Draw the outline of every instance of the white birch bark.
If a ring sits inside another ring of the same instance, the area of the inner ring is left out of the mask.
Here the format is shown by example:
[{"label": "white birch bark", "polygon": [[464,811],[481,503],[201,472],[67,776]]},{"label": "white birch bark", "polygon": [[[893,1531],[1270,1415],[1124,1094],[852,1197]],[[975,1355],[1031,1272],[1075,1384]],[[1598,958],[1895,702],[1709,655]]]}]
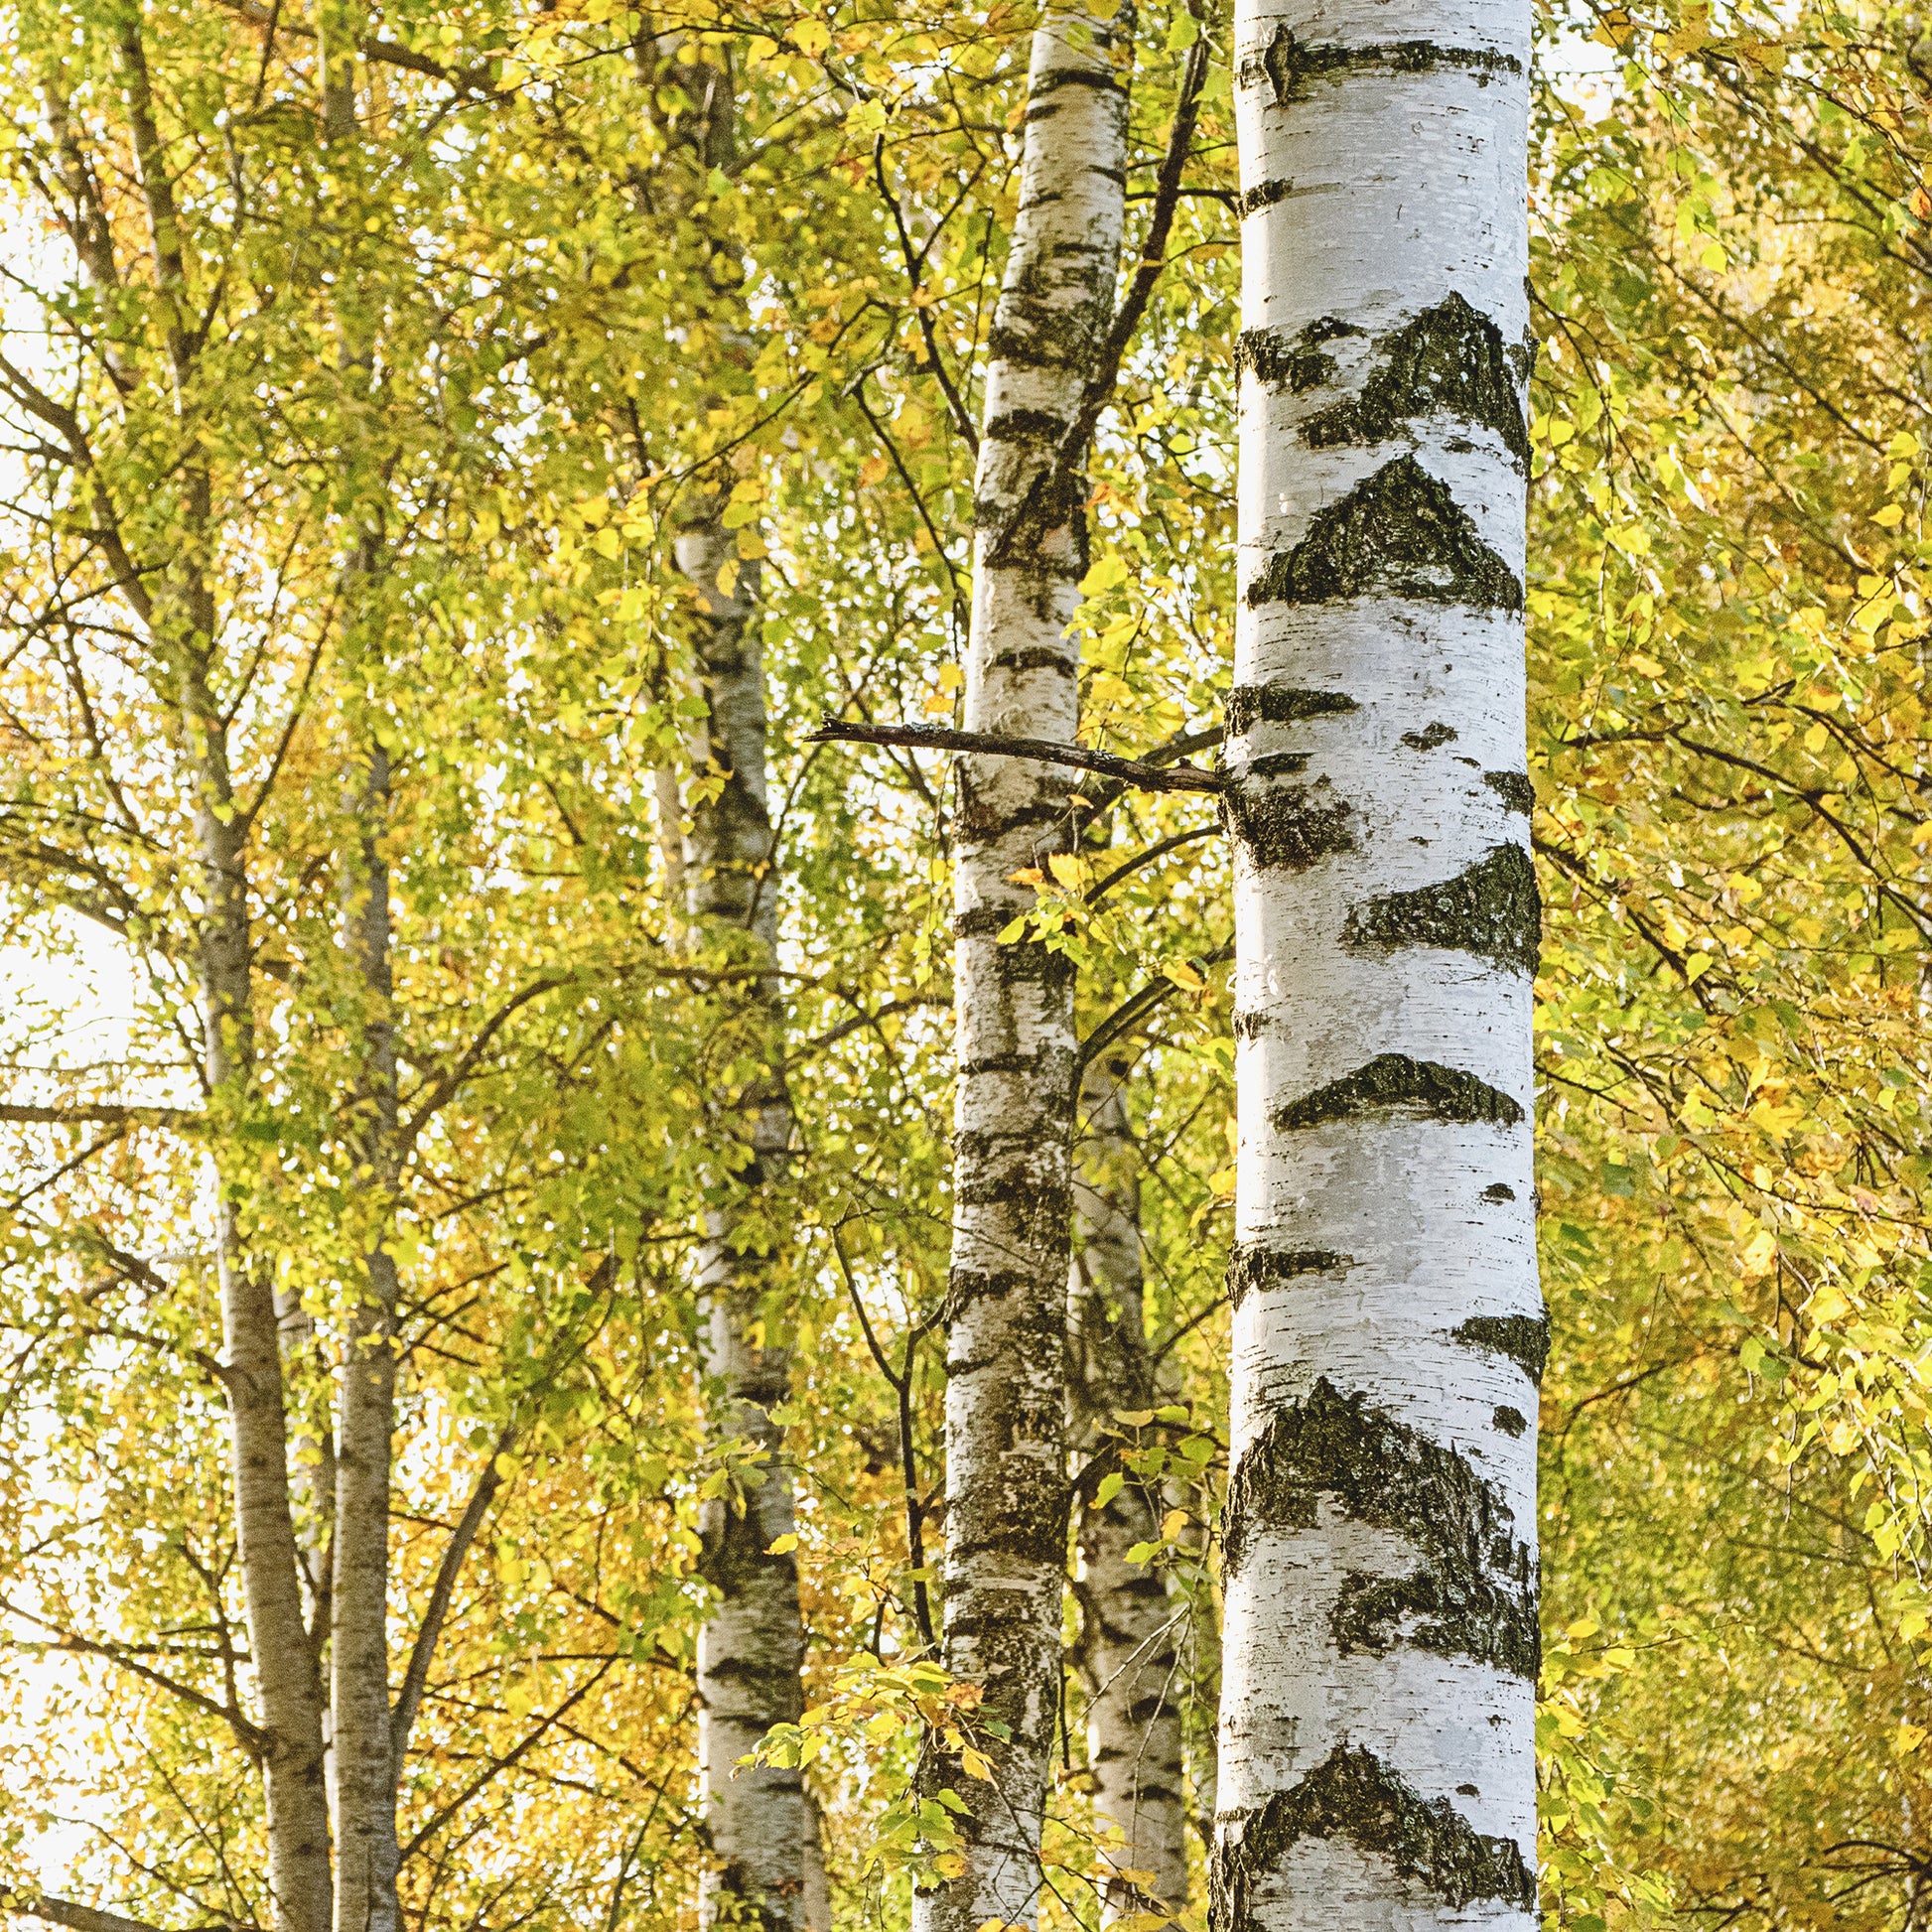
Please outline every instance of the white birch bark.
[{"label": "white birch bark", "polygon": [[[271,1905],[276,1932],[330,1932],[332,1890],[322,1695],[312,1634],[304,1619],[302,1573],[291,1501],[287,1405],[273,1286],[246,1249],[227,1187],[216,1186],[215,1257],[221,1311],[237,1553],[264,1744],[262,1755]],[[151,603],[138,583],[128,589],[174,696],[180,720],[179,773],[193,819],[201,908],[197,949],[204,1074],[215,1118],[238,1123],[259,1102],[254,1054],[251,918],[246,857],[247,822],[239,813],[228,753],[229,724],[211,684],[220,614],[199,560],[211,553],[214,518],[210,478],[192,458],[179,475],[184,542]],[[155,110],[140,12],[129,8],[120,19],[117,49],[137,180],[148,218],[174,393],[193,391],[200,339],[194,331],[180,217]]]},{"label": "white birch bark", "polygon": [[[943,1660],[955,1676],[982,1688],[981,1716],[1008,1727],[1009,1736],[983,1735],[995,1779],[971,1779],[951,1757],[933,1756],[924,1774],[961,1800],[964,1870],[914,1900],[917,1932],[972,1932],[988,1920],[1030,1925],[1040,1884],[1038,1843],[1054,1738],[1066,1566],[1065,1334],[1075,1042],[1068,962],[1033,943],[999,945],[998,934],[1035,897],[1012,876],[1070,846],[1067,772],[1044,763],[973,756],[961,760],[955,892],[956,1057],[953,1243],[949,1290]],[[1019,207],[991,342],[977,477],[974,595],[963,713],[967,730],[1072,740],[1077,724],[1077,651],[1066,634],[1088,559],[1077,425],[1112,316],[1122,226],[1129,45],[1110,25],[1074,12],[1050,12],[1033,36]]]},{"label": "white birch bark", "polygon": [[[364,1260],[346,1311],[339,1389],[329,1651],[331,1787],[336,1859],[334,1932],[397,1932],[397,1764],[390,1706],[388,1617],[390,1491],[396,1397],[399,1279],[389,1247],[400,1168],[389,872],[382,850],[390,803],[390,761],[365,706],[352,699],[348,719],[349,750],[362,771],[354,804],[359,836],[347,869],[344,938],[359,996],[351,1050],[356,1058],[350,1139],[356,1178],[348,1193],[349,1233]],[[365,25],[364,10],[352,0],[328,0],[319,10],[324,129],[334,165],[356,180],[364,163],[356,95],[355,51]],[[356,682],[375,650],[377,581],[384,551],[379,495],[359,501],[343,587],[344,654]],[[367,405],[373,388],[373,324],[352,269],[337,281],[345,387],[351,404]],[[368,451],[350,446],[341,457],[349,475],[370,489]]]},{"label": "white birch bark", "polygon": [[345,1334],[340,1394],[330,1657],[337,1932],[395,1932],[397,1921],[396,1759],[392,1741],[388,1643],[389,1505],[397,1369],[394,1341],[400,1288],[395,1261],[387,1246],[399,1170],[397,1068],[393,1020],[388,870],[379,850],[389,804],[389,762],[383,747],[371,739],[360,805],[363,822],[346,925],[350,951],[368,1008],[362,1019],[354,1137],[363,1216],[355,1232],[370,1244]]},{"label": "white birch bark", "polygon": [[[718,1389],[709,1421],[712,1438],[762,1451],[763,1460],[739,1497],[719,1497],[704,1508],[702,1572],[719,1596],[700,1633],[698,1656],[700,1800],[714,1856],[701,1891],[704,1924],[761,1927],[764,1932],[809,1932],[817,1879],[817,1819],[797,1768],[737,1766],[774,1724],[795,1722],[801,1711],[804,1644],[795,1556],[768,1552],[795,1529],[793,1482],[774,1413],[789,1391],[790,1355],[772,1307],[771,1262],[733,1243],[746,1196],[783,1173],[793,1122],[781,1081],[769,1076],[753,1097],[752,1165],[738,1173],[736,1199],[709,1211],[699,1262],[707,1373]],[[698,595],[696,673],[708,712],[693,726],[691,756],[695,769],[726,774],[720,794],[691,804],[683,867],[692,924],[708,937],[731,936],[741,957],[760,966],[776,963],[775,844],[767,809],[765,693],[758,618],[759,565],[738,559],[736,537],[716,520],[723,502],[714,498],[704,518],[676,538],[676,558]],[[759,995],[759,1020],[774,1052],[782,1023],[769,989]]]},{"label": "white birch bark", "polygon": [[1535,1924],[1536,1396],[1546,1334],[1533,1244],[1531,998],[1539,912],[1528,842],[1523,630],[1528,365],[1526,164],[1531,9],[1523,0],[1243,0],[1235,30],[1244,225],[1239,608],[1228,747],[1235,859],[1240,1130],[1224,1668],[1214,1912],[1220,1932]]},{"label": "white birch bark", "polygon": [[[1157,1542],[1166,1499],[1157,1479],[1137,1479],[1108,1449],[1122,1438],[1106,1433],[1115,1412],[1151,1410],[1159,1400],[1145,1338],[1139,1162],[1122,1091],[1130,1063],[1120,1057],[1092,1063],[1083,1082],[1084,1129],[1072,1193],[1077,1246],[1070,1280],[1070,1448],[1083,1472],[1076,1587],[1083,1630],[1077,1663],[1087,1694],[1086,1729],[1094,1817],[1102,1836],[1102,1922],[1145,1912],[1177,1913],[1187,1905],[1182,1712],[1185,1687],[1179,1650],[1186,1602],[1172,1600],[1158,1567],[1127,1560],[1137,1544]],[[1105,1504],[1097,1500],[1098,1485],[1113,1474],[1127,1477]]]}]

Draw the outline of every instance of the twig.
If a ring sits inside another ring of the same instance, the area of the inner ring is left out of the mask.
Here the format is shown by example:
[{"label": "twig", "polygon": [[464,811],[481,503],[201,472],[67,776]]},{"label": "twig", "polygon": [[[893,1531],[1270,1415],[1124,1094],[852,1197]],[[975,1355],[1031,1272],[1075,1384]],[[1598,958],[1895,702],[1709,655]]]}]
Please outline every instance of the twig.
[{"label": "twig", "polygon": [[933,728],[855,725],[828,719],[808,742],[847,742],[909,747],[984,756],[1006,757],[1062,764],[1101,773],[1131,787],[1146,790],[1220,794],[1228,788],[1223,775],[1185,764],[1165,768],[1150,762],[1052,741]]}]

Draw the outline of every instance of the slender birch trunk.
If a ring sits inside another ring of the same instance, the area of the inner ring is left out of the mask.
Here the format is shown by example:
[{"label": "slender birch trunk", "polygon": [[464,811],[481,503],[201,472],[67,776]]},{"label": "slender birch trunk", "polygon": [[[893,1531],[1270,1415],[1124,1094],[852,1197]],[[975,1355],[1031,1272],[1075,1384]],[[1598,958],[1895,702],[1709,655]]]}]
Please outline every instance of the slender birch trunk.
[{"label": "slender birch trunk", "polygon": [[[1071,1449],[1085,1470],[1076,1590],[1084,1623],[1079,1666],[1087,1694],[1087,1743],[1096,1824],[1104,1834],[1102,1923],[1139,1912],[1178,1913],[1188,1902],[1182,1746],[1183,1680],[1177,1638],[1186,1610],[1172,1600],[1157,1568],[1127,1560],[1134,1545],[1158,1541],[1165,1500],[1157,1481],[1138,1479],[1107,1452],[1113,1412],[1151,1410],[1158,1401],[1145,1335],[1138,1149],[1131,1133],[1122,1090],[1129,1062],[1117,1059],[1090,1066],[1082,1088],[1087,1126],[1072,1194],[1078,1245],[1072,1270],[1070,1406]],[[1127,1477],[1104,1504],[1095,1500],[1100,1482],[1124,1473]]]},{"label": "slender birch trunk", "polygon": [[362,1213],[353,1230],[369,1247],[345,1333],[339,1409],[330,1670],[337,1871],[335,1932],[394,1932],[398,1922],[396,1797],[400,1766],[394,1749],[389,1693],[389,1509],[397,1367],[394,1347],[400,1287],[395,1261],[387,1246],[399,1173],[397,1065],[393,1020],[388,870],[380,849],[390,797],[388,754],[371,733],[366,749],[356,872],[346,919],[348,946],[368,1009],[362,1020],[353,1134]]},{"label": "slender birch trunk", "polygon": [[[1066,1567],[1065,1341],[1075,1046],[1069,962],[1035,943],[1000,945],[998,934],[1035,897],[1012,876],[1070,846],[1069,782],[1063,767],[976,756],[961,760],[954,919],[957,1064],[947,1384],[943,1657],[949,1671],[982,1689],[980,1715],[1008,1730],[982,1734],[994,1781],[968,1777],[954,1758],[935,1757],[926,1776],[961,1800],[964,1869],[914,1901],[918,1932],[971,1932],[988,1920],[1031,1924],[1041,1882],[1038,1848],[1055,1729]],[[1055,11],[1033,34],[1019,209],[993,332],[976,485],[975,578],[964,709],[967,730],[1073,739],[1077,724],[1077,651],[1066,635],[1088,561],[1079,448],[1070,448],[1112,316],[1122,227],[1129,46],[1108,23]]]},{"label": "slender birch trunk", "polygon": [[[315,1652],[305,1619],[291,1496],[282,1355],[273,1288],[246,1251],[225,1186],[216,1204],[216,1260],[223,1320],[236,1530],[246,1618],[266,1746],[262,1762],[267,1816],[269,1884],[278,1932],[330,1932],[332,1887],[322,1693]],[[216,1108],[239,1117],[253,1104],[252,948],[243,843],[226,757],[225,732],[207,685],[205,655],[198,649],[191,658],[184,709],[203,897],[201,946],[205,1074]]]},{"label": "slender birch trunk", "polygon": [[[707,1372],[719,1388],[710,1420],[712,1439],[747,1446],[763,1455],[739,1497],[718,1497],[705,1507],[703,1573],[719,1597],[700,1634],[698,1661],[700,1793],[714,1860],[703,1885],[702,1912],[705,1925],[745,1924],[772,1932],[826,1932],[809,1924],[817,1823],[798,1768],[737,1766],[775,1723],[795,1723],[802,1709],[803,1633],[795,1556],[771,1548],[795,1529],[793,1484],[774,1411],[790,1391],[790,1367],[767,1258],[734,1242],[746,1196],[783,1174],[793,1122],[781,1082],[768,1076],[753,1100],[752,1164],[735,1177],[743,1193],[709,1212],[699,1262]],[[775,846],[767,808],[765,692],[758,619],[759,565],[739,560],[736,536],[721,525],[722,498],[712,498],[703,518],[676,539],[676,562],[695,587],[699,609],[696,669],[708,713],[694,728],[691,755],[695,769],[725,774],[718,796],[692,804],[684,861],[690,915],[699,931],[740,933],[754,963],[772,965],[776,951]],[[781,1025],[775,999],[760,992],[761,1020],[774,1050]]]},{"label": "slender birch trunk", "polygon": [[[345,1321],[338,1404],[329,1667],[333,1806],[336,1850],[335,1932],[397,1932],[397,1763],[389,1689],[389,1525],[397,1370],[398,1272],[388,1245],[400,1173],[398,1086],[394,1017],[389,874],[382,848],[391,798],[389,754],[358,691],[348,706],[349,754],[361,772],[353,807],[359,830],[347,870],[344,914],[345,943],[359,996],[352,1050],[356,1058],[348,1138],[356,1177],[348,1197],[348,1232],[363,1261]],[[342,460],[360,489],[343,585],[344,652],[355,686],[376,650],[377,595],[384,550],[379,481],[358,433],[358,416],[374,400],[373,323],[352,267],[338,283],[346,446]],[[363,163],[354,54],[366,22],[354,0],[326,0],[319,13],[324,132],[334,166],[355,180]]]},{"label": "slender birch trunk", "polygon": [[[246,1616],[265,1745],[262,1758],[272,1908],[278,1932],[330,1932],[332,1889],[322,1695],[312,1635],[304,1620],[302,1573],[291,1504],[286,1399],[274,1288],[246,1250],[231,1195],[221,1182],[215,1206],[215,1256],[223,1324],[236,1535]],[[252,1003],[252,937],[245,853],[248,823],[241,817],[228,758],[228,724],[211,684],[218,612],[205,573],[214,536],[211,484],[206,470],[192,457],[179,474],[183,541],[152,608],[139,585],[129,587],[178,694],[182,776],[192,809],[201,904],[197,962],[203,1013],[203,1069],[214,1117],[232,1129],[260,1102],[256,1086]],[[177,407],[195,392],[200,350],[178,207],[155,110],[140,13],[130,8],[119,22],[118,52],[136,172],[152,237],[155,285]]]},{"label": "slender birch trunk", "polygon": [[1244,224],[1240,520],[1241,593],[1228,743],[1235,863],[1240,1124],[1224,1677],[1214,1913],[1221,1932],[1535,1924],[1534,1682],[1538,1660],[1535,1413],[1546,1332],[1533,1242],[1531,997],[1540,911],[1528,844],[1523,638],[1528,368],[1526,161],[1531,16],[1527,0],[1245,0],[1235,29]]}]

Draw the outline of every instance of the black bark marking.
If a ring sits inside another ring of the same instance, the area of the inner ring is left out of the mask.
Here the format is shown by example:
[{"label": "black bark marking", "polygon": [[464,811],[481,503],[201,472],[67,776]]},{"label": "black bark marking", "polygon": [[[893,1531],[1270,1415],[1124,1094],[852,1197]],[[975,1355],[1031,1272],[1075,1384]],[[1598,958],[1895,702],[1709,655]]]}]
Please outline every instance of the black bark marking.
[{"label": "black bark marking", "polygon": [[1514,1189],[1505,1183],[1497,1182],[1490,1185],[1482,1190],[1482,1198],[1487,1201],[1496,1202],[1513,1202],[1517,1197]]},{"label": "black bark marking", "polygon": [[1442,302],[1383,338],[1377,346],[1380,359],[1359,393],[1311,417],[1302,426],[1303,439],[1311,447],[1376,444],[1387,440],[1409,423],[1429,415],[1449,415],[1491,429],[1522,465],[1529,461],[1528,435],[1519,383],[1499,328],[1453,291]]},{"label": "black bark marking", "polygon": [[1519,1125],[1526,1116],[1518,1102],[1466,1071],[1397,1054],[1382,1054],[1348,1074],[1277,1109],[1272,1121],[1278,1131],[1287,1132],[1380,1114],[1403,1114],[1449,1123]]},{"label": "black bark marking", "polygon": [[1443,1798],[1427,1800],[1369,1750],[1343,1742],[1297,1784],[1256,1810],[1233,1814],[1217,1845],[1211,1867],[1210,1925],[1214,1932],[1260,1932],[1257,1892],[1302,1839],[1342,1839],[1389,1861],[1401,1875],[1418,1879],[1457,1910],[1482,1897],[1503,1900],[1528,1913],[1536,1908],[1537,1878],[1513,1839],[1480,1834]]},{"label": "black bark marking", "polygon": [[1494,1409],[1492,1419],[1496,1428],[1513,1439],[1520,1439],[1526,1432],[1528,1424],[1522,1413],[1510,1406],[1500,1405]]},{"label": "black bark marking", "polygon": [[1333,379],[1336,368],[1334,358],[1323,350],[1321,345],[1341,338],[1361,336],[1367,332],[1333,317],[1323,317],[1291,336],[1280,330],[1245,330],[1236,341],[1235,359],[1237,372],[1248,371],[1266,386],[1300,394]]},{"label": "black bark marking", "polygon": [[1491,49],[1447,48],[1421,40],[1352,47],[1303,42],[1283,23],[1258,63],[1246,63],[1237,77],[1246,85],[1266,77],[1278,106],[1309,99],[1314,80],[1337,80],[1348,74],[1371,71],[1421,73],[1444,68],[1470,72],[1481,86],[1500,73],[1521,74],[1522,63],[1514,57]]},{"label": "black bark marking", "polygon": [[1454,729],[1441,722],[1430,723],[1423,731],[1403,734],[1401,742],[1412,749],[1425,752],[1436,749],[1447,743],[1452,742],[1458,737]]},{"label": "black bark marking", "polygon": [[1535,1316],[1519,1315],[1471,1317],[1454,1329],[1450,1338],[1465,1345],[1489,1350],[1514,1360],[1534,1382],[1540,1385],[1550,1349],[1550,1329],[1548,1315]]},{"label": "black bark marking", "polygon": [[1492,771],[1483,773],[1483,782],[1500,796],[1508,808],[1527,817],[1533,813],[1535,798],[1533,784],[1525,772]]},{"label": "black bark marking", "polygon": [[1252,782],[1244,772],[1221,797],[1222,820],[1258,868],[1304,871],[1329,857],[1352,849],[1351,804],[1328,794],[1325,776],[1311,785],[1281,785],[1270,782],[1265,774]]},{"label": "black bark marking", "polygon": [[1291,723],[1313,717],[1343,715],[1359,709],[1356,701],[1345,693],[1303,689],[1284,685],[1238,686],[1230,692],[1225,709],[1226,730],[1230,736],[1244,735],[1257,723]]},{"label": "black bark marking", "polygon": [[1035,409],[1015,409],[987,421],[982,431],[983,440],[1020,444],[1040,443],[1056,449],[1068,426],[1064,418],[1050,411]]},{"label": "black bark marking", "polygon": [[1239,1571],[1259,1530],[1314,1529],[1324,1496],[1349,1520],[1398,1533],[1416,1547],[1421,1565],[1406,1577],[1348,1576],[1331,1616],[1330,1629],[1341,1652],[1381,1654],[1398,1642],[1445,1655],[1466,1655],[1533,1679],[1540,1660],[1534,1556],[1514,1531],[1514,1516],[1466,1455],[1418,1432],[1356,1392],[1343,1397],[1325,1377],[1317,1379],[1307,1398],[1280,1410],[1234,1467],[1225,1512],[1224,1566],[1229,1576]]},{"label": "black bark marking", "polygon": [[1358,597],[1391,597],[1519,613],[1524,607],[1523,586],[1499,554],[1487,545],[1447,486],[1407,454],[1380,468],[1340,500],[1315,513],[1295,549],[1273,557],[1246,593],[1251,609],[1271,603],[1318,604]]},{"label": "black bark marking", "polygon": [[1293,193],[1294,181],[1287,179],[1277,179],[1262,183],[1240,195],[1237,207],[1239,216],[1243,217],[1277,204]]},{"label": "black bark marking", "polygon": [[1076,669],[1075,660],[1069,652],[1049,645],[1030,645],[995,654],[988,661],[989,668],[1020,672],[1040,669],[1060,670],[1070,673]]},{"label": "black bark marking", "polygon": [[1250,1291],[1312,1275],[1339,1274],[1355,1265],[1352,1257],[1338,1252],[1323,1250],[1277,1251],[1245,1245],[1232,1252],[1227,1271],[1227,1284],[1231,1306],[1238,1308]]},{"label": "black bark marking", "polygon": [[1533,976],[1540,960],[1541,904],[1533,861],[1519,845],[1503,844],[1453,878],[1421,889],[1377,897],[1351,907],[1344,928],[1343,943],[1353,946],[1426,945],[1459,950]]}]

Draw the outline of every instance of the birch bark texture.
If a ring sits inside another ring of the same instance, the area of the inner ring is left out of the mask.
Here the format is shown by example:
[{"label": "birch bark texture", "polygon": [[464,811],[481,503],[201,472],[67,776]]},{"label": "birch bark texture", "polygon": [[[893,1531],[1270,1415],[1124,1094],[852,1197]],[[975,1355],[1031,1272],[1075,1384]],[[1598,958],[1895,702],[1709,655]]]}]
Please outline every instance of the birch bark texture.
[{"label": "birch bark texture", "polygon": [[[389,1246],[401,1171],[390,878],[383,847],[391,804],[391,764],[372,707],[358,694],[347,706],[347,740],[357,773],[350,807],[357,829],[345,899],[345,940],[356,997],[351,1144],[356,1177],[345,1193],[351,1246],[362,1254],[360,1277],[348,1290],[338,1406],[329,1661],[333,1808],[336,1846],[335,1932],[395,1932],[398,1924],[397,1755],[389,1692],[390,1492],[396,1413],[399,1271]],[[381,610],[383,483],[362,424],[378,403],[371,307],[352,267],[338,277],[340,351],[349,439],[343,468],[360,487],[342,585],[345,661],[357,686],[379,662],[386,639]],[[354,52],[365,24],[361,7],[336,0],[320,9],[324,129],[333,164],[360,187],[363,166]]]},{"label": "birch bark texture", "polygon": [[[1136,1544],[1157,1543],[1166,1500],[1158,1487],[1122,1468],[1109,1430],[1115,1412],[1152,1410],[1159,1400],[1145,1334],[1143,1242],[1140,1217],[1139,1155],[1122,1091],[1132,1062],[1109,1054],[1089,1065],[1083,1083],[1084,1128],[1073,1184],[1074,1226],[1079,1237],[1071,1274],[1069,1413],[1074,1457],[1084,1467],[1075,1591],[1083,1621],[1079,1665],[1087,1696],[1086,1730],[1095,1824],[1103,1834],[1102,1922],[1142,1913],[1178,1914],[1187,1904],[1182,1708],[1186,1688],[1178,1644],[1187,1606],[1172,1600],[1157,1567],[1128,1560]],[[1098,1499],[1103,1481],[1115,1490],[1104,1503]]]},{"label": "birch bark texture", "polygon": [[[934,1757],[925,1776],[960,1800],[963,1869],[914,1900],[917,1932],[972,1932],[986,1922],[1032,1924],[1042,1877],[1037,1850],[1055,1732],[1066,1566],[1065,1387],[1071,1138],[1077,1068],[1069,962],[1035,942],[1001,945],[998,934],[1035,899],[1013,877],[1075,842],[1064,767],[976,755],[960,759],[954,910],[957,1073],[947,1369],[943,1662],[957,1679],[980,1686],[992,1781],[965,1776],[957,1759]],[[1113,317],[1123,216],[1130,42],[1115,26],[1072,10],[1047,13],[1032,39],[1018,210],[991,339],[975,488],[975,574],[963,707],[967,731],[1074,739],[1077,723],[1078,649],[1067,634],[1087,565],[1083,411]]]},{"label": "birch bark texture", "polygon": [[1212,1910],[1218,1932],[1535,1925],[1534,1697],[1537,1664],[1536,1395],[1546,1342],[1533,1230],[1531,1002],[1540,912],[1528,843],[1523,619],[1528,453],[1527,132],[1532,8],[1522,0],[1242,0],[1235,46],[1243,219],[1238,622],[1227,748],[1235,866],[1239,1159],[1220,1790]]},{"label": "birch bark texture", "polygon": [[[247,1246],[228,1178],[216,1175],[214,1250],[221,1311],[237,1553],[261,1724],[269,1887],[277,1932],[330,1932],[333,1888],[325,1760],[325,1709],[316,1651],[304,1615],[302,1570],[292,1503],[287,1405],[274,1286]],[[247,852],[250,821],[239,811],[229,751],[230,717],[214,694],[221,612],[205,566],[217,534],[211,478],[198,449],[176,474],[180,540],[169,566],[152,572],[153,593],[130,566],[123,581],[179,712],[177,759],[182,791],[191,805],[201,906],[196,965],[202,1014],[202,1062],[211,1115],[237,1125],[259,1104],[252,998],[253,945]],[[155,105],[141,17],[130,9],[120,22],[117,48],[138,181],[153,239],[154,274],[173,395],[195,394],[203,342],[188,323],[196,302],[188,281],[180,217]],[[118,510],[103,498],[104,521],[118,530]]]},{"label": "birch bark texture", "polygon": [[[706,1374],[718,1389],[708,1424],[715,1443],[735,1442],[759,1454],[740,1495],[713,1498],[702,1516],[703,1572],[718,1598],[699,1635],[698,1658],[700,1797],[714,1859],[701,1888],[704,1924],[756,1926],[765,1932],[826,1932],[817,1820],[799,1768],[739,1765],[775,1723],[795,1723],[801,1712],[804,1641],[796,1558],[772,1547],[795,1532],[795,1491],[775,1411],[789,1393],[791,1366],[767,1257],[737,1243],[747,1199],[784,1173],[792,1129],[789,1101],[774,1070],[753,1095],[752,1163],[738,1174],[732,1199],[709,1210],[698,1260]],[[736,536],[722,527],[723,493],[676,540],[675,558],[697,596],[696,670],[707,713],[694,723],[689,750],[697,773],[722,773],[722,788],[691,806],[682,867],[692,924],[701,934],[727,935],[754,965],[776,966],[775,838],[768,812],[764,675],[758,620],[759,565],[739,559]],[[771,985],[754,995],[774,1067],[782,1023]]]}]

